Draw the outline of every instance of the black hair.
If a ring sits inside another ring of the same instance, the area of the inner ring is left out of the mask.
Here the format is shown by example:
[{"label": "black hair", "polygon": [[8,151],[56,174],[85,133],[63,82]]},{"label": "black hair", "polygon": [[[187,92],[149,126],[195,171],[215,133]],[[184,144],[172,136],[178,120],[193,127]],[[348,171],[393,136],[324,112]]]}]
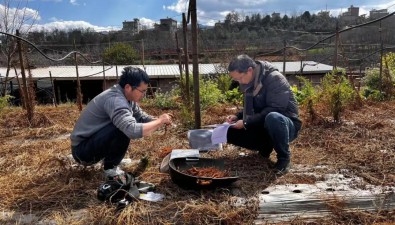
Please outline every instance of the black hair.
[{"label": "black hair", "polygon": [[149,78],[146,72],[140,68],[128,66],[123,69],[119,82],[119,84],[123,89],[127,83],[128,84],[133,87],[137,87],[143,82],[147,84],[149,83]]},{"label": "black hair", "polygon": [[256,66],[256,64],[254,60],[247,55],[243,54],[238,56],[231,61],[228,66],[228,70],[229,72],[236,71],[242,73],[247,72],[248,68],[251,67],[254,69]]}]

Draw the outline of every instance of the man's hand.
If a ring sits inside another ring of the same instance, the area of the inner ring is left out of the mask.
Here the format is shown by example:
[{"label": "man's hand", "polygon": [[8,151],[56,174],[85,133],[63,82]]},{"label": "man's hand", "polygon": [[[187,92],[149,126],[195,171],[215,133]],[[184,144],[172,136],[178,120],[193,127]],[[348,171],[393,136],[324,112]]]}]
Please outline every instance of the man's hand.
[{"label": "man's hand", "polygon": [[169,125],[172,124],[172,120],[171,119],[172,115],[167,113],[164,113],[166,114],[162,114],[161,117],[160,115],[158,119],[161,121],[161,124]]},{"label": "man's hand", "polygon": [[231,123],[235,123],[237,120],[237,116],[233,115],[229,115],[228,117],[227,115],[226,122]]},{"label": "man's hand", "polygon": [[233,124],[232,127],[233,128],[237,129],[241,129],[245,127],[244,126],[243,120],[239,120]]}]

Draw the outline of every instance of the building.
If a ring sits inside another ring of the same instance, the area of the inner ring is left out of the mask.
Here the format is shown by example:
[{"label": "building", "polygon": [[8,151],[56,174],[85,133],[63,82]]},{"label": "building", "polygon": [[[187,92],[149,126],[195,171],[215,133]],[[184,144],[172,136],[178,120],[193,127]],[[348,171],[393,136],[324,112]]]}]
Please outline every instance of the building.
[{"label": "building", "polygon": [[372,20],[380,18],[384,16],[389,15],[389,14],[387,9],[383,9],[379,10],[374,9],[370,11],[369,14],[369,18]]},{"label": "building", "polygon": [[[51,67],[31,69],[32,76],[36,87],[37,97],[40,103],[52,103],[53,93],[54,91],[57,102],[75,101],[76,97],[77,77],[75,66],[53,66]],[[86,103],[95,97],[99,93],[117,83],[122,70],[124,66],[109,66],[105,67],[103,72],[103,66],[79,66],[78,71],[83,97],[83,102]],[[150,78],[150,88],[148,94],[158,90],[165,92],[173,89],[174,85],[178,84],[180,73],[178,64],[168,64],[166,65],[132,65],[145,70]],[[300,85],[297,76],[303,76],[310,80],[313,84],[319,84],[322,77],[333,69],[332,66],[310,61],[297,61],[295,62],[286,62],[286,69],[285,74],[291,85]],[[222,64],[199,64],[199,74],[202,76],[213,76],[228,73]],[[19,99],[19,94],[18,82],[15,78],[15,74],[11,74],[7,81],[8,87],[8,93]],[[282,73],[283,66],[283,62],[272,62]],[[6,68],[0,68],[0,74],[5,74]],[[4,84],[4,77],[0,77],[0,84]],[[192,76],[192,65],[189,65],[190,76]],[[50,79],[49,74],[50,72],[53,80]],[[0,92],[3,86],[4,85],[0,85]]]},{"label": "building", "polygon": [[354,7],[352,4],[348,9],[348,11],[342,14],[345,15],[350,16],[354,16],[358,17],[359,15],[359,7]]},{"label": "building", "polygon": [[353,25],[358,23],[359,21],[359,7],[354,7],[352,4],[348,9],[348,11],[343,13],[339,16],[339,20],[345,25]]},{"label": "building", "polygon": [[271,15],[272,18],[281,18],[280,15],[280,13],[273,12]]},{"label": "building", "polygon": [[170,33],[176,32],[177,28],[177,21],[173,19],[169,18],[165,18],[167,19],[160,19],[160,25],[156,28],[162,31],[167,31],[172,32]]},{"label": "building", "polygon": [[138,34],[141,30],[141,25],[139,19],[136,18],[132,21],[126,21],[126,19],[123,23],[122,31],[127,31],[132,33],[133,34]]}]

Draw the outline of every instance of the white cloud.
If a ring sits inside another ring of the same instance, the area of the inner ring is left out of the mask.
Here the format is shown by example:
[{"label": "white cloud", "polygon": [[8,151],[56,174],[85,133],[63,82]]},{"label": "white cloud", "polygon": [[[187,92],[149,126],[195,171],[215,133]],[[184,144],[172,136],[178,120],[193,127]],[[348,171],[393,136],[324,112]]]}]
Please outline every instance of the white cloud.
[{"label": "white cloud", "polygon": [[76,1],[78,0],[70,0],[70,4],[74,5],[78,5],[80,4]]},{"label": "white cloud", "polygon": [[169,6],[163,6],[164,9],[168,9],[168,10],[177,12],[178,13],[186,12],[188,8],[188,6],[189,0],[178,0],[178,2]]},{"label": "white cloud", "polygon": [[150,19],[144,18],[145,17],[138,19],[140,20],[140,24],[145,28],[150,29],[148,28],[153,28],[155,23],[155,21]]},{"label": "white cloud", "polygon": [[[8,8],[8,10],[5,10],[5,6],[0,4],[0,27],[1,31],[10,32],[14,32],[21,24],[31,25],[35,23],[41,19],[39,15],[38,11],[28,8]],[[23,30],[20,31],[23,32]],[[7,12],[6,14],[4,13]]]},{"label": "white cloud", "polygon": [[32,29],[32,30],[41,31],[41,30],[52,31],[56,29],[61,30],[86,29],[89,28],[96,30],[94,31],[111,31],[118,30],[121,28],[109,26],[105,27],[96,26],[84,21],[55,21],[46,24],[38,25],[34,25]]}]

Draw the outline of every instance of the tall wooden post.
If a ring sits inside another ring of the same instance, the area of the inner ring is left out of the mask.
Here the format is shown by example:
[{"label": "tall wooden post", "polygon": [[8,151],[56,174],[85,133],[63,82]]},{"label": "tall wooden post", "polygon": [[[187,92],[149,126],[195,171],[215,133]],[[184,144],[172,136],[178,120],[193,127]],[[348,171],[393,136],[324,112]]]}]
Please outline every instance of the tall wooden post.
[{"label": "tall wooden post", "polygon": [[119,80],[118,71],[118,67],[119,66],[115,65],[116,71],[116,80],[118,83]]},{"label": "tall wooden post", "polygon": [[339,24],[337,20],[336,25],[336,32],[335,43],[334,58],[333,65],[333,69],[336,69],[337,68],[338,56],[338,51],[339,35]]},{"label": "tall wooden post", "polygon": [[144,39],[142,39],[141,42],[141,62],[144,69],[145,67],[145,59],[144,50],[145,52],[144,47]]},{"label": "tall wooden post", "polygon": [[[20,64],[22,79],[22,83],[23,97],[24,95],[23,100],[25,103],[24,105],[26,106],[27,114],[27,115],[29,122],[32,121],[33,117],[33,110],[32,103],[30,100],[26,77],[25,70],[23,54],[23,47],[20,39],[18,37],[17,42],[19,54]],[[20,36],[19,30],[16,30],[16,36]]]},{"label": "tall wooden post", "polygon": [[285,71],[286,73],[286,41],[284,38],[283,44],[284,42],[283,53],[283,75],[286,76]]},{"label": "tall wooden post", "polygon": [[382,32],[382,24],[380,19],[379,36],[380,34],[380,61],[379,78],[379,89],[381,93],[382,91],[382,85],[383,87],[382,83],[384,82],[382,82],[383,78],[382,80],[383,64],[383,49]]},{"label": "tall wooden post", "polygon": [[184,50],[184,56],[185,74],[185,79],[186,79],[185,83],[187,88],[186,87],[186,92],[188,107],[191,105],[190,99],[190,95],[189,72],[189,54],[188,50],[187,31],[187,22],[186,18],[185,13],[182,13],[183,19],[182,18],[183,28],[183,32]]},{"label": "tall wooden post", "polygon": [[[182,76],[183,78],[182,67],[181,57],[182,51],[179,47],[179,43],[177,31],[175,34],[176,44],[176,48],[178,59],[178,63],[180,75],[180,80],[182,81]],[[182,86],[183,86],[182,82],[181,83],[180,85],[182,90],[183,90]]]},{"label": "tall wooden post", "polygon": [[51,71],[49,71],[49,73],[52,89],[52,93],[53,97],[52,95],[53,100],[53,104],[54,104],[56,108],[57,106],[57,102],[55,90],[54,83],[52,77]]},{"label": "tall wooden post", "polygon": [[82,112],[82,97],[80,81],[79,76],[78,64],[76,48],[75,42],[75,38],[73,42],[74,48],[74,60],[76,69],[77,83],[77,104],[80,112],[81,110]]},{"label": "tall wooden post", "polygon": [[200,102],[200,98],[199,89],[200,91],[199,82],[198,57],[197,40],[197,32],[198,34],[197,25],[197,11],[196,0],[190,0],[190,9],[191,15],[192,37],[192,52],[193,68],[193,72],[194,94],[194,98],[195,120],[195,127],[196,129],[200,129],[201,125],[201,119]]},{"label": "tall wooden post", "polygon": [[106,87],[107,85],[106,84],[106,80],[105,69],[104,58],[102,63],[103,71],[103,91],[107,89]]},{"label": "tall wooden post", "polygon": [[26,109],[25,101],[24,100],[24,95],[23,97],[24,93],[22,92],[24,92],[22,87],[21,84],[18,73],[17,74],[17,70],[15,66],[15,65],[13,66],[14,70],[18,85],[19,91],[21,98],[22,105],[23,109]]}]

